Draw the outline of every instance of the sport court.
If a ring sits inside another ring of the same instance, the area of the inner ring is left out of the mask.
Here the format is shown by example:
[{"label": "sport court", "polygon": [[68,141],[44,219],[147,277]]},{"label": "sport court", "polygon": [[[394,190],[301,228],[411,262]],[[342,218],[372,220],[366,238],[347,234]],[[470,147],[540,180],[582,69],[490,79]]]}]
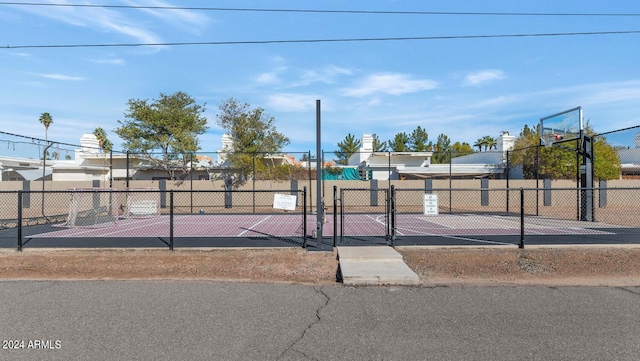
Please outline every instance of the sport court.
[{"label": "sport court", "polygon": [[[339,217],[330,214],[325,217],[322,229],[323,243],[329,245],[376,245],[475,246],[518,245],[523,231],[526,245],[569,244],[640,244],[640,229],[620,226],[597,222],[570,221],[531,216],[524,217],[524,229],[518,216],[467,214],[396,214],[392,223],[385,214],[344,214],[342,223]],[[165,248],[172,238],[174,247],[316,247],[317,241],[315,237],[316,215],[306,215],[306,230],[303,221],[303,214],[202,214],[174,215],[172,221],[169,214],[146,218],[122,218],[116,221],[93,227],[65,227],[61,224],[28,226],[23,228],[23,247],[28,248],[122,248],[126,247],[149,248]],[[0,230],[0,243],[4,249],[16,247],[16,229]]]}]

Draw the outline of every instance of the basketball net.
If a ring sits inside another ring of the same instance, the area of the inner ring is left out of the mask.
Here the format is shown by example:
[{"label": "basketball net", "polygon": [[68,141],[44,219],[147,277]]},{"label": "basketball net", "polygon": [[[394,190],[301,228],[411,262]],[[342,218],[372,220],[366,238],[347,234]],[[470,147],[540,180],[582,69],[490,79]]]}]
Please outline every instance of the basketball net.
[{"label": "basketball net", "polygon": [[542,135],[543,145],[547,148],[551,148],[555,142],[555,141],[560,140],[562,139],[560,135],[555,134],[551,133],[546,134]]}]

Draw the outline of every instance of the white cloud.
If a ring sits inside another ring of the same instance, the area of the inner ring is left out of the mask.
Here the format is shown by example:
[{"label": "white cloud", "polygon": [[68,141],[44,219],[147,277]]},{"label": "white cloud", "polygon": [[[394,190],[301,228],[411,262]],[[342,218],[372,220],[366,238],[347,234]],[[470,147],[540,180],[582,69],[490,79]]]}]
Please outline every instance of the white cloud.
[{"label": "white cloud", "polygon": [[316,99],[320,99],[317,96],[286,93],[280,93],[269,96],[268,101],[269,109],[274,109],[275,111],[290,112],[300,112],[315,109]]},{"label": "white cloud", "polygon": [[506,76],[504,72],[500,70],[483,70],[467,74],[465,77],[464,86],[474,86],[482,84],[490,81],[499,80],[506,78]]},{"label": "white cloud", "polygon": [[101,64],[118,65],[124,65],[125,63],[124,59],[91,59],[90,61],[97,64]]},{"label": "white cloud", "polygon": [[348,69],[335,66],[328,66],[318,71],[314,70],[307,70],[303,71],[301,78],[301,82],[304,84],[309,84],[313,83],[320,82],[328,84],[333,83],[338,76],[345,75],[351,75],[352,71]]},{"label": "white cloud", "polygon": [[369,76],[365,79],[356,87],[342,89],[342,94],[347,96],[358,97],[362,97],[377,93],[384,93],[392,95],[400,95],[434,89],[438,87],[438,83],[428,79],[413,79],[410,75],[395,73],[382,73],[380,74],[374,74]]},{"label": "white cloud", "polygon": [[113,32],[134,38],[136,41],[144,43],[157,43],[161,42],[159,36],[139,25],[140,21],[131,19],[124,14],[110,9],[95,7],[20,7],[20,9],[33,13],[40,16],[78,27],[92,28],[96,30]]},{"label": "white cloud", "polygon": [[480,107],[498,108],[517,103],[521,102],[521,99],[517,96],[497,96],[497,97],[485,99],[478,102],[476,105]]},{"label": "white cloud", "polygon": [[272,84],[278,82],[278,75],[274,72],[266,72],[268,73],[263,73],[258,75],[256,79],[257,82],[263,84]]},{"label": "white cloud", "polygon": [[49,79],[67,81],[83,81],[86,79],[82,77],[72,76],[61,74],[51,73],[49,74],[34,74],[37,76]]},{"label": "white cloud", "polygon": [[608,83],[586,86],[585,90],[591,93],[583,97],[582,104],[595,105],[616,103],[631,100],[640,101],[640,81],[628,81],[630,82]]},{"label": "white cloud", "polygon": [[[141,9],[139,10],[174,27],[183,29],[193,33],[199,33],[201,29],[209,23],[209,18],[201,13],[195,11],[178,9],[167,10],[151,9]],[[168,7],[175,6],[162,1],[152,0],[145,1],[125,1],[125,3],[134,6]]]}]

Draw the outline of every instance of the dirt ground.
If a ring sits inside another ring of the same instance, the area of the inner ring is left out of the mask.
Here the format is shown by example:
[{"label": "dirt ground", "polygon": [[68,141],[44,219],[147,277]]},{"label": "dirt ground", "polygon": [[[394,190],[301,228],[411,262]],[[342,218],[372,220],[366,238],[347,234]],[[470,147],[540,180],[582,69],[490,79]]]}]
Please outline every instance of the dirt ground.
[{"label": "dirt ground", "polygon": [[[172,252],[167,250],[29,250],[19,253],[13,250],[0,251],[0,279],[11,280],[19,279],[42,280],[60,279],[69,280],[102,280],[169,279],[232,281],[243,282],[277,282],[311,284],[335,284],[338,264],[336,252],[308,252],[303,249],[285,249],[241,249],[181,250]],[[416,248],[406,247],[397,249],[404,257],[406,262],[419,276],[424,286],[460,286],[513,285],[640,286],[640,248],[624,247],[574,247],[532,248],[521,250],[514,248]]]}]

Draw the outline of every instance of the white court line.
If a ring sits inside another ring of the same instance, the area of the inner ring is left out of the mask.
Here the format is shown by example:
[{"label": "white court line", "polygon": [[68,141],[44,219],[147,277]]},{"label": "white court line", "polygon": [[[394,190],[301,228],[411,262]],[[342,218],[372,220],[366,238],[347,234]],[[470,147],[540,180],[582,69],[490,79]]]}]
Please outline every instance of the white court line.
[{"label": "white court line", "polygon": [[[102,227],[90,227],[70,228],[62,230],[35,235],[35,237],[33,238],[51,236],[51,234],[57,234],[61,231],[60,235],[55,235],[52,237],[77,237],[84,234],[95,234],[97,230],[103,229],[103,230],[116,228],[120,227],[134,230],[142,227],[128,227],[139,223],[143,223],[143,226],[150,225],[166,223],[164,221],[151,223],[151,224],[148,223],[148,219],[135,219],[137,220],[125,223],[121,219],[116,222],[108,222],[112,224]],[[106,233],[102,233],[98,236],[109,235],[113,234],[123,231],[120,229],[115,231]]]},{"label": "white court line", "polygon": [[127,232],[138,229],[144,228],[155,225],[165,225],[169,228],[169,225],[166,220],[162,219],[158,219],[160,220],[156,222],[150,222],[148,223],[141,220],[140,221],[135,223],[142,223],[142,225],[138,227],[129,227],[128,223],[124,225],[120,224],[119,227],[122,227],[126,229],[118,229],[111,232],[100,234],[100,236],[104,236],[118,234],[123,232]]},{"label": "white court line", "polygon": [[[383,215],[378,215],[374,220],[378,223],[384,226],[386,226],[386,225],[382,219],[381,221],[381,216],[383,220],[387,216]],[[399,231],[398,230],[397,226],[395,229],[396,235],[404,236],[405,234]],[[368,215],[366,216],[372,219],[374,218]]]},{"label": "white court line", "polygon": [[253,230],[253,228],[262,223],[271,217],[271,215],[268,216],[258,222],[254,224],[250,227],[239,234],[238,233],[237,237],[243,236],[246,232]]},{"label": "white court line", "polygon": [[473,242],[490,244],[503,245],[513,245],[512,243],[508,243],[502,242],[493,241],[481,240],[463,237],[453,236],[441,236],[444,238],[463,240]]}]

